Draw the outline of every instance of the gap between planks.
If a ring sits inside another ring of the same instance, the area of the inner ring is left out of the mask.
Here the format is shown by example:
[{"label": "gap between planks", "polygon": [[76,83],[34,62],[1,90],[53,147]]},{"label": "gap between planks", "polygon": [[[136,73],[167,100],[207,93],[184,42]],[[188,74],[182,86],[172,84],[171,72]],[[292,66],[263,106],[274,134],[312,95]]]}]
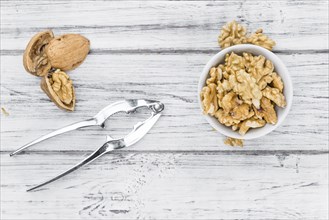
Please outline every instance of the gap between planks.
[{"label": "gap between planks", "polygon": [[[200,150],[139,150],[141,151],[135,150],[119,150],[115,151],[112,151],[111,154],[118,154],[116,155],[125,154],[176,154],[174,153],[189,155],[187,154],[202,155],[246,155],[259,156],[280,155],[323,155],[328,154],[329,156],[329,151],[325,150],[217,150],[219,151],[212,150],[208,150],[204,151]],[[84,150],[66,150],[64,151],[29,151],[23,152],[18,155],[14,156],[15,157],[22,155],[36,155],[40,154],[44,155],[57,154],[68,154],[72,155],[90,153],[94,151]],[[0,151],[0,154],[5,155],[9,155],[12,151]]]},{"label": "gap between planks", "polygon": [[[217,49],[211,49],[213,50],[208,49],[204,50],[196,49],[195,50],[191,49],[117,49],[119,50],[112,49],[114,50],[108,49],[91,49],[89,53],[89,54],[96,55],[105,55],[126,54],[130,54],[128,55],[135,54],[167,54],[165,55],[175,54],[179,55],[180,54],[214,54],[222,50],[219,48]],[[297,54],[325,54],[329,53],[329,49],[319,49],[317,50],[273,50],[272,52],[276,54],[290,55]],[[3,56],[21,56],[24,52],[24,50],[0,50],[0,55]]]}]

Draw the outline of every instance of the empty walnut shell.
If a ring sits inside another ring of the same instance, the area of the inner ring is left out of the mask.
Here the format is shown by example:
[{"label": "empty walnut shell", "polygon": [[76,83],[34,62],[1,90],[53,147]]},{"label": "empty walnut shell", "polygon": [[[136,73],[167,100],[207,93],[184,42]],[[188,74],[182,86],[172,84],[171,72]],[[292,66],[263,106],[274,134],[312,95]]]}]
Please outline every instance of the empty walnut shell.
[{"label": "empty walnut shell", "polygon": [[27,46],[23,56],[23,64],[27,72],[31,73],[32,75],[39,76],[43,76],[47,74],[51,68],[51,65],[49,61],[45,52],[46,48],[49,43],[54,37],[53,32],[49,30],[43,32],[41,32],[35,35],[30,41]]},{"label": "empty walnut shell", "polygon": [[42,78],[41,83],[41,88],[55,104],[60,108],[69,111],[74,111],[75,103],[75,93],[72,81],[66,73],[58,69],[54,72],[48,74]]},{"label": "empty walnut shell", "polygon": [[86,57],[89,52],[90,48],[90,43],[88,39],[78,34],[66,34],[55,38],[51,40],[47,47],[46,52],[48,59],[50,62],[52,67],[58,69],[65,71],[74,69],[82,63]]}]

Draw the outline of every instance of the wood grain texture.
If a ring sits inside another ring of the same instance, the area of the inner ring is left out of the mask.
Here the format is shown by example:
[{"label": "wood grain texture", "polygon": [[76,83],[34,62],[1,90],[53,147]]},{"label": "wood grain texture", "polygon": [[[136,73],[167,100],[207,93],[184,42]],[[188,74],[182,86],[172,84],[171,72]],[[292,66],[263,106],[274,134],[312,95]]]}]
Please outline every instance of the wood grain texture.
[{"label": "wood grain texture", "polygon": [[[1,219],[328,219],[329,77],[328,79],[329,51],[328,1],[284,0],[260,1],[117,1],[51,1],[5,0],[1,2],[1,106],[9,112],[9,117],[1,113],[0,162]],[[197,85],[199,76],[206,62],[218,51],[217,36],[222,25],[234,19],[245,24],[251,32],[260,27],[278,43],[274,51],[287,66],[294,84],[294,97],[292,109],[284,123],[273,132],[259,139],[247,141],[245,148],[231,148],[223,144],[224,137],[213,130],[202,116],[197,101]],[[119,114],[109,120],[105,130],[94,128],[70,133],[37,145],[24,154],[10,158],[9,152],[43,134],[67,124],[93,116],[104,106],[125,98],[148,98],[161,100],[166,106],[163,116],[145,138],[134,146],[105,156],[94,163],[36,192],[26,194],[25,189],[70,167],[104,142],[106,133],[118,138],[127,133],[133,124],[147,116],[145,111],[139,111],[136,117]],[[22,64],[22,53],[32,34],[50,27],[56,34],[79,33],[89,38],[91,42],[91,53],[79,68],[69,73],[75,85],[77,96],[77,107],[75,112],[69,113],[57,109],[41,91],[38,78],[26,73]]]},{"label": "wood grain texture", "polygon": [[[33,193],[25,193],[25,189],[40,181],[51,177],[72,165],[83,157],[82,153],[72,154],[61,153],[33,154],[24,155],[13,159],[1,154],[2,163],[1,172],[4,177],[0,186],[7,189],[1,192],[3,216],[9,219],[61,219],[64,215],[66,219],[216,219],[220,218],[235,219],[273,219],[273,217],[280,219],[327,219],[328,193],[328,154],[302,155],[295,154],[285,155],[242,155],[210,153],[123,153],[118,152],[105,156],[96,162],[57,182],[50,185],[44,189]],[[15,202],[7,198],[20,198]]]},{"label": "wood grain texture", "polygon": [[[223,136],[213,130],[203,117],[197,102],[197,95],[196,91],[199,75],[204,65],[213,54],[188,54],[179,55],[172,54],[164,55],[147,54],[135,55],[90,55],[81,67],[70,73],[76,88],[77,106],[75,113],[67,113],[57,109],[41,91],[39,87],[39,79],[26,73],[21,64],[21,56],[1,56],[4,63],[17,63],[2,69],[2,96],[3,104],[10,113],[10,117],[3,117],[2,124],[2,150],[12,150],[51,130],[94,115],[103,107],[115,101],[125,98],[146,98],[162,100],[166,106],[163,117],[143,140],[132,147],[133,150],[232,150],[223,144]],[[318,54],[279,54],[280,58],[285,62],[291,74],[294,85],[294,99],[291,111],[283,125],[270,134],[262,138],[246,142],[247,148],[255,150],[328,150],[328,104],[328,68],[328,54]],[[94,128],[65,135],[36,146],[30,150],[92,150],[102,143],[104,135],[108,132],[117,137],[126,133],[136,120],[131,121],[131,117],[121,114],[110,119],[108,128],[104,131]],[[17,74],[21,80],[17,82]]]},{"label": "wood grain texture", "polygon": [[235,19],[244,23],[250,31],[255,31],[261,27],[274,39],[278,42],[276,50],[319,50],[328,49],[328,1],[244,1],[192,1],[173,2],[163,1],[136,1],[124,2],[116,1],[110,2],[106,1],[98,2],[94,4],[87,1],[22,1],[3,1],[1,10],[2,18],[2,40],[1,45],[3,50],[23,50],[31,36],[42,29],[52,28],[57,35],[70,32],[83,34],[91,40],[93,50],[126,50],[137,49],[157,51],[162,50],[170,51],[175,50],[212,50],[217,47],[217,36],[221,27],[227,22]]}]

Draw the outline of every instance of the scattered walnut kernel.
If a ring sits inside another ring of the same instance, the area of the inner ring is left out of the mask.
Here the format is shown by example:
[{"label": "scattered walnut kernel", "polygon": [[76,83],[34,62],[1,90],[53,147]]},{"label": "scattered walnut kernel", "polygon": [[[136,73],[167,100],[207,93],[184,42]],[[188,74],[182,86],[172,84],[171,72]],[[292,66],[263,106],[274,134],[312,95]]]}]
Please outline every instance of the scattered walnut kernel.
[{"label": "scattered walnut kernel", "polygon": [[1,107],[1,108],[2,113],[6,116],[9,116],[9,114],[7,110],[3,107]]},{"label": "scattered walnut kernel", "polygon": [[237,131],[243,136],[249,129],[263,127],[266,123],[275,124],[278,122],[275,106],[284,107],[286,103],[283,93],[283,83],[281,77],[274,71],[274,67],[271,61],[267,60],[264,56],[254,56],[249,53],[243,53],[242,56],[234,53],[226,54],[224,65],[220,64],[216,67],[211,68],[209,72],[209,76],[204,87],[201,92],[201,97],[204,113],[215,117],[220,123],[230,127],[235,131]]},{"label": "scattered walnut kernel", "polygon": [[272,50],[275,45],[276,45],[275,41],[274,41],[264,34],[262,29],[258,29],[256,32],[249,37],[247,38],[247,42],[253,44],[260,46],[266,48],[264,49]]},{"label": "scattered walnut kernel", "polygon": [[257,45],[269,50],[272,50],[275,45],[276,45],[275,41],[274,41],[264,34],[262,29],[259,29],[254,33],[249,36],[247,35],[247,31],[245,27],[235,21],[232,21],[223,26],[220,34],[218,37],[218,42],[221,47],[224,48],[239,44],[245,44],[247,43]]},{"label": "scattered walnut kernel", "polygon": [[243,147],[243,140],[241,139],[237,139],[229,137],[228,136],[224,142],[226,145],[233,146],[238,146]]},{"label": "scattered walnut kernel", "polygon": [[247,40],[246,35],[246,28],[241,25],[235,21],[231,21],[233,22],[228,23],[222,28],[220,36],[218,38],[219,45],[223,48],[225,48],[233,45],[246,43]]}]

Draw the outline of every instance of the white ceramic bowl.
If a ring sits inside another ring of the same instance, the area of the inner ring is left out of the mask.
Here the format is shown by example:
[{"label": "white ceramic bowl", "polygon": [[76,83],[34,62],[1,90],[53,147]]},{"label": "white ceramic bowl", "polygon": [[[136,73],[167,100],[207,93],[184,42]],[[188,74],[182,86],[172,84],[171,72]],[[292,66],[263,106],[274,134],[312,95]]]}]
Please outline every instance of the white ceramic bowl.
[{"label": "white ceramic bowl", "polygon": [[281,77],[284,84],[284,88],[283,92],[287,102],[287,106],[283,108],[276,107],[278,121],[275,125],[267,124],[263,127],[259,128],[251,129],[244,135],[240,135],[237,131],[233,131],[231,128],[226,126],[222,124],[214,117],[204,114],[204,116],[210,125],[218,131],[224,135],[229,137],[243,139],[252,139],[260,137],[265,135],[269,133],[279,126],[284,120],[288,114],[292,104],[293,94],[293,87],[292,82],[287,69],[283,62],[273,53],[261,47],[255,45],[247,44],[243,44],[239,45],[236,45],[222,50],[210,59],[204,68],[200,77],[198,87],[198,95],[199,105],[202,111],[203,111],[200,97],[200,93],[205,84],[209,71],[212,67],[217,66],[221,63],[224,63],[225,55],[229,53],[233,52],[240,55],[244,52],[248,52],[254,55],[263,55],[267,59],[273,62],[275,70]]}]

